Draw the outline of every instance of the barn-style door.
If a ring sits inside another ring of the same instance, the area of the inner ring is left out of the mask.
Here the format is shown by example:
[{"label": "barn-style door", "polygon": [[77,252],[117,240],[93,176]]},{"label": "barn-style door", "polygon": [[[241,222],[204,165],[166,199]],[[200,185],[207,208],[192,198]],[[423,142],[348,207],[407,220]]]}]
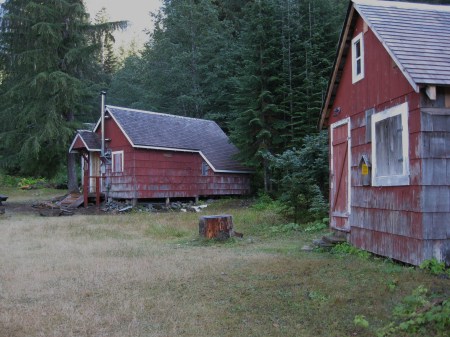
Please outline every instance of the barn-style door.
[{"label": "barn-style door", "polygon": [[350,228],[349,224],[350,206],[350,165],[351,161],[350,142],[350,119],[348,118],[331,125],[331,179],[330,202],[331,212],[330,216],[331,226],[336,229],[348,231]]}]

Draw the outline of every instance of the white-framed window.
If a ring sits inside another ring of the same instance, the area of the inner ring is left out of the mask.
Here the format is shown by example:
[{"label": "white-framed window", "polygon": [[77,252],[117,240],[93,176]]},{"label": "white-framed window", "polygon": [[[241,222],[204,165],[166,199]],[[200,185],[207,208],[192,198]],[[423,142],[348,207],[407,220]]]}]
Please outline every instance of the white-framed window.
[{"label": "white-framed window", "polygon": [[352,83],[355,83],[360,80],[364,78],[364,51],[363,34],[362,32],[353,38],[351,43],[352,61]]},{"label": "white-framed window", "polygon": [[409,185],[410,181],[409,170],[409,143],[408,120],[408,103],[404,103],[372,115],[371,131],[372,143],[372,186],[398,186]]},{"label": "white-framed window", "polygon": [[123,172],[124,164],[124,152],[122,151],[113,151],[112,154],[112,172],[115,173],[119,173]]}]

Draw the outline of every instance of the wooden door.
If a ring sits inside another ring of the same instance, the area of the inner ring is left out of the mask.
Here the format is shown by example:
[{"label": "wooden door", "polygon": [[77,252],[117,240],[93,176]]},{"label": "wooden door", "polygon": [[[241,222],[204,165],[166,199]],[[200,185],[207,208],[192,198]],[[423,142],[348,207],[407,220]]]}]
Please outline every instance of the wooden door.
[{"label": "wooden door", "polygon": [[331,206],[330,215],[331,227],[336,229],[348,231],[350,228],[348,219],[350,214],[350,165],[351,161],[350,142],[350,119],[348,118],[331,125],[331,173],[330,208]]}]

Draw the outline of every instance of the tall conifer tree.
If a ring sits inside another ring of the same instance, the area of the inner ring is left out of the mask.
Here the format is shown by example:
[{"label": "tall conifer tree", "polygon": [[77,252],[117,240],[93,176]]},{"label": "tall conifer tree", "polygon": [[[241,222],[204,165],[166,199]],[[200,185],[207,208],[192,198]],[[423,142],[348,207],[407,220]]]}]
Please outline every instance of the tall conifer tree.
[{"label": "tall conifer tree", "polygon": [[[89,39],[96,27],[88,23],[88,17],[82,0],[49,0],[45,1],[15,0],[8,0],[2,5],[5,11],[0,29],[1,58],[5,65],[5,77],[0,89],[0,140],[4,148],[1,164],[24,174],[51,176],[65,163],[68,144],[73,135],[76,115],[92,108],[86,104],[95,93],[94,80],[100,70],[94,56],[98,46],[89,43]],[[74,188],[74,156],[69,156],[68,167],[73,168],[69,173],[69,187]],[[110,24],[111,29],[124,25],[124,22]]]}]

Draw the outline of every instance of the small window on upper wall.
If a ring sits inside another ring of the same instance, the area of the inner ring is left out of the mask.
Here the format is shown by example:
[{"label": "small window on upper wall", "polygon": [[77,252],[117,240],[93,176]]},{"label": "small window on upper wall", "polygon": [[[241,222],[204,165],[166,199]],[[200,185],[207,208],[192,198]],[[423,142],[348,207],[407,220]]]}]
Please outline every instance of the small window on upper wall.
[{"label": "small window on upper wall", "polygon": [[209,169],[209,165],[206,162],[202,162],[202,176],[207,176],[208,174]]},{"label": "small window on upper wall", "polygon": [[113,151],[112,154],[112,172],[115,173],[119,173],[123,172],[124,160],[124,152],[122,151]]},{"label": "small window on upper wall", "polygon": [[373,186],[398,186],[409,185],[409,143],[408,120],[408,104],[404,103],[399,105],[372,115],[371,133],[372,141],[372,178]]},{"label": "small window on upper wall", "polygon": [[364,52],[363,33],[359,33],[356,37],[352,39],[352,84],[364,78]]}]

